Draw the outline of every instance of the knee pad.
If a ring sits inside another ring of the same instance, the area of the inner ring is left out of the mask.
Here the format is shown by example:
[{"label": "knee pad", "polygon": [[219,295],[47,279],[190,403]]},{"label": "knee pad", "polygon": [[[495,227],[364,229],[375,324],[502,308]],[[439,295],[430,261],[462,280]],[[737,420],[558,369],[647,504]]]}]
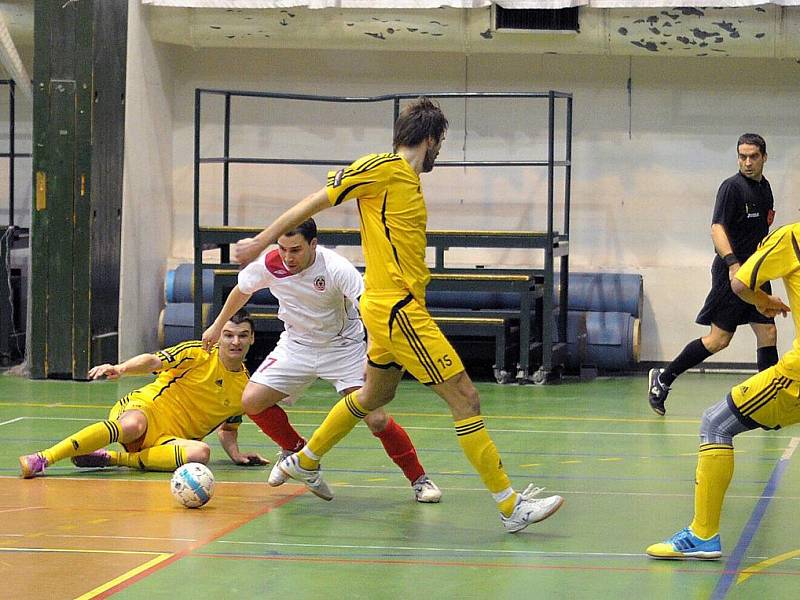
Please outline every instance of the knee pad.
[{"label": "knee pad", "polygon": [[716,443],[730,445],[732,446],[732,438],[736,435],[749,429],[742,424],[730,408],[726,397],[716,404],[708,408],[703,414],[701,421],[700,433],[701,443]]}]

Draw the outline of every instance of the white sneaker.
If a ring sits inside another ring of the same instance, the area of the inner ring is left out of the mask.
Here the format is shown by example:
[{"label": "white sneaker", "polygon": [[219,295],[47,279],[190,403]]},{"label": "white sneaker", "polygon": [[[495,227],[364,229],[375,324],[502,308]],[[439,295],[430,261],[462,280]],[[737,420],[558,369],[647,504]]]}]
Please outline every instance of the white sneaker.
[{"label": "white sneaker", "polygon": [[304,483],[309,490],[316,495],[324,500],[329,501],[333,499],[333,493],[329,487],[321,477],[319,469],[311,470],[307,470],[300,467],[297,454],[293,454],[284,458],[275,464],[269,475],[268,480],[269,485],[275,487],[279,486],[286,482],[288,478],[292,478]]},{"label": "white sneaker", "polygon": [[414,482],[412,486],[415,494],[416,501],[422,503],[437,503],[440,501],[442,494],[441,490],[436,485],[426,474],[424,474]]},{"label": "white sneaker", "polygon": [[534,487],[532,483],[524,491],[520,493],[512,514],[508,517],[501,515],[501,521],[507,532],[514,533],[522,530],[532,523],[539,522],[549,517],[559,509],[565,500],[560,496],[556,495],[538,499],[534,497],[544,490],[544,488]]}]

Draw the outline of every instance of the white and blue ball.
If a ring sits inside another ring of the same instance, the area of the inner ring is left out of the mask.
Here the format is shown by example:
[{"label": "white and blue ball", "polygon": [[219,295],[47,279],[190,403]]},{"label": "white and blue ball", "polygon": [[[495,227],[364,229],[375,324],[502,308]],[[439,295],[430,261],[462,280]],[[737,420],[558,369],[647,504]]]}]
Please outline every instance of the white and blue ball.
[{"label": "white and blue ball", "polygon": [[188,463],[175,470],[172,476],[170,488],[173,495],[179,503],[188,508],[198,508],[206,504],[213,495],[215,480],[212,472],[208,467],[200,463]]}]

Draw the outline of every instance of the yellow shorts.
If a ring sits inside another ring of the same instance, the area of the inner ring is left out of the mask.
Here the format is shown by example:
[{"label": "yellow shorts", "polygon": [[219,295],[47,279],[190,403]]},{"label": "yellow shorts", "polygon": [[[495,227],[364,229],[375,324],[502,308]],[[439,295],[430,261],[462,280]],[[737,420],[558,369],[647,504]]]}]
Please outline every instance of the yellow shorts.
[{"label": "yellow shorts", "polygon": [[117,401],[109,413],[109,419],[116,420],[125,412],[132,410],[138,410],[145,414],[147,421],[147,428],[143,436],[132,442],[122,445],[129,452],[137,452],[145,448],[149,448],[173,442],[177,437],[173,434],[168,434],[170,423],[162,412],[154,410],[153,400],[135,391]]},{"label": "yellow shorts", "polygon": [[427,311],[410,294],[404,298],[372,296],[366,294],[360,299],[359,308],[368,333],[368,359],[370,364],[377,367],[396,366],[404,368],[423,384],[440,384],[464,370],[461,359]]},{"label": "yellow shorts", "polygon": [[766,429],[777,429],[800,422],[800,382],[791,379],[781,374],[773,366],[760,372],[732,388],[731,397],[735,410],[743,421],[751,420],[756,426]]}]

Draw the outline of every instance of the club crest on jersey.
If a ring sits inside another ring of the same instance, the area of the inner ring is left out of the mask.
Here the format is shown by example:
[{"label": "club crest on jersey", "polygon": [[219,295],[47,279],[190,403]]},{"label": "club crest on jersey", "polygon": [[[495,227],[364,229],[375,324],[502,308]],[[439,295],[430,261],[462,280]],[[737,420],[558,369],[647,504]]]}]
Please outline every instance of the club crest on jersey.
[{"label": "club crest on jersey", "polygon": [[314,288],[318,291],[324,291],[326,288],[326,284],[324,276],[318,276],[314,281]]}]

